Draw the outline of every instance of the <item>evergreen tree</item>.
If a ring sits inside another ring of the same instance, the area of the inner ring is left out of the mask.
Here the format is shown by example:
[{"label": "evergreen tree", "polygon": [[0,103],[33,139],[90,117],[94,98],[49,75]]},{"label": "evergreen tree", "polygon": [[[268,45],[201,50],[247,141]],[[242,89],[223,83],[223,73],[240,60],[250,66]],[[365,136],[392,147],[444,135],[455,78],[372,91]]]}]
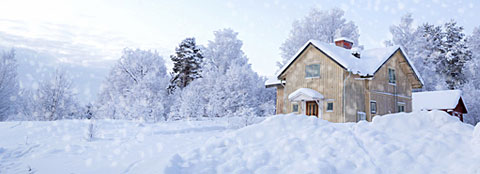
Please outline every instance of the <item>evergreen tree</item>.
[{"label": "evergreen tree", "polygon": [[230,29],[225,29],[218,31],[214,31],[215,39],[209,42],[208,46],[205,50],[205,61],[202,67],[202,78],[195,80],[188,86],[182,90],[178,90],[174,94],[176,98],[169,116],[171,120],[184,119],[200,119],[203,117],[220,117],[231,116],[244,117],[246,111],[257,116],[262,116],[272,114],[274,103],[275,91],[264,87],[265,80],[252,70],[247,58],[242,50],[242,41],[237,38],[238,33]]},{"label": "evergreen tree", "polygon": [[203,56],[200,48],[196,45],[195,38],[187,38],[182,41],[176,49],[175,55],[171,55],[170,57],[174,64],[172,75],[172,79],[170,81],[171,84],[168,88],[171,94],[177,87],[182,89],[186,87],[189,83],[196,79],[200,77],[200,66],[203,60]]},{"label": "evergreen tree", "polygon": [[415,29],[412,27],[413,19],[410,13],[402,17],[401,22],[398,26],[391,26],[390,31],[393,37],[391,41],[387,41],[385,45],[399,45],[403,46],[409,58],[411,58],[423,78],[425,83],[424,89],[429,91],[443,89],[460,89],[468,80],[465,71],[469,68],[466,63],[471,60],[472,54],[466,43],[465,35],[462,27],[457,26],[455,21],[446,22],[443,26],[437,26],[426,23]]},{"label": "evergreen tree", "polygon": [[437,69],[441,73],[445,75],[447,84],[449,89],[457,89],[461,88],[464,84],[468,82],[468,79],[464,72],[464,68],[466,63],[472,59],[472,54],[470,50],[466,44],[465,35],[463,32],[463,27],[457,26],[455,21],[453,20],[444,24],[444,34],[445,40],[443,45],[443,49],[445,58],[441,59],[438,65]]},{"label": "evergreen tree", "polygon": [[420,37],[418,38],[417,45],[418,49],[413,54],[416,59],[421,59],[421,64],[417,64],[417,66],[420,66],[422,70],[420,73],[424,78],[425,85],[424,87],[427,91],[436,90],[441,90],[447,88],[446,79],[445,75],[439,72],[438,65],[440,60],[444,59],[444,53],[443,42],[444,34],[440,26],[436,26],[426,23],[419,27],[417,31]]}]

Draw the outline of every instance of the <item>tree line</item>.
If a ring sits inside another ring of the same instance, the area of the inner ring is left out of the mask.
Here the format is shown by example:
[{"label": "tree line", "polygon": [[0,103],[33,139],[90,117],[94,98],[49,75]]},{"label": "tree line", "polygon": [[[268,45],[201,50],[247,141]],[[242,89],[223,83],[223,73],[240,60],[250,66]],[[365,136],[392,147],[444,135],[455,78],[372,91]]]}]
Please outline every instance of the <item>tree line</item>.
[{"label": "tree line", "polygon": [[[64,71],[59,70],[52,75],[52,80],[43,82],[36,90],[19,89],[14,51],[4,52],[0,64],[0,120],[23,118],[35,120],[53,120],[77,116],[119,119],[140,119],[153,122],[166,120],[193,119],[232,116],[259,116],[273,114],[275,105],[275,90],[263,88],[265,78],[258,75],[252,70],[247,58],[241,48],[243,44],[237,37],[238,33],[230,29],[223,29],[214,32],[215,38],[205,46],[196,44],[195,38],[186,38],[176,48],[174,54],[170,56],[174,66],[168,74],[164,59],[156,51],[136,49],[124,49],[123,54],[113,67],[101,87],[101,91],[96,102],[85,107],[80,107],[72,90],[71,81]],[[458,25],[454,19],[439,25],[424,23],[417,26],[413,25],[413,14],[406,13],[400,20],[400,24],[389,26],[392,39],[384,42],[385,46],[398,45],[402,46],[425,82],[423,91],[450,89],[460,89],[464,92],[463,96],[469,110],[467,122],[474,124],[480,121],[480,110],[476,107],[480,102],[476,96],[480,96],[480,27],[475,28],[470,35],[465,34],[463,27]],[[343,10],[336,8],[328,10],[320,10],[314,8],[304,17],[293,22],[290,34],[280,47],[282,60],[277,62],[278,67],[283,66],[298,49],[310,39],[314,39],[329,43],[338,37],[349,37],[361,51],[364,47],[358,42],[359,34],[358,28],[353,21],[345,19]]]},{"label": "tree line", "polygon": [[264,87],[265,78],[253,71],[247,57],[242,50],[243,42],[237,38],[238,33],[230,29],[224,29],[214,32],[215,39],[208,42],[207,46],[198,45],[193,37],[184,39],[175,49],[175,54],[170,56],[173,66],[171,73],[167,73],[164,58],[155,51],[125,48],[122,55],[111,69],[101,86],[97,101],[93,104],[81,106],[73,89],[72,81],[67,72],[59,69],[51,75],[51,79],[42,81],[37,89],[24,89],[19,87],[18,77],[14,51],[4,52],[0,66],[0,71],[3,78],[0,78],[0,95],[5,99],[0,104],[1,120],[52,120],[78,118],[98,118],[143,120],[147,122],[153,122],[186,119],[202,119],[216,117],[230,117],[263,116],[274,114],[275,91]]}]

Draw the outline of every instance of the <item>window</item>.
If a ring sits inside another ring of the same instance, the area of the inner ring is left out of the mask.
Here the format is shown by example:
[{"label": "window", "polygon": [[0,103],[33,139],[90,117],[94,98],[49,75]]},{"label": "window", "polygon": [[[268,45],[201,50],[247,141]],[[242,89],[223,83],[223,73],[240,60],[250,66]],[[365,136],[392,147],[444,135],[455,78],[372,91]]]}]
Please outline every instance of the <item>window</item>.
[{"label": "window", "polygon": [[389,83],[393,84],[397,83],[396,82],[395,70],[394,69],[390,69],[389,67],[388,71]]},{"label": "window", "polygon": [[327,102],[327,107],[326,111],[329,112],[333,112],[333,102]]},{"label": "window", "polygon": [[320,64],[312,64],[310,65],[306,65],[305,70],[305,78],[321,77],[320,76]]},{"label": "window", "polygon": [[405,112],[405,104],[404,103],[400,103],[400,101],[397,105],[398,109],[398,112]]},{"label": "window", "polygon": [[371,112],[372,114],[376,114],[377,106],[376,105],[376,101],[370,101],[370,106]]},{"label": "window", "polygon": [[364,112],[357,112],[357,121],[367,120],[366,119],[366,113]]},{"label": "window", "polygon": [[297,105],[296,103],[292,105],[292,112],[298,112],[298,103]]}]

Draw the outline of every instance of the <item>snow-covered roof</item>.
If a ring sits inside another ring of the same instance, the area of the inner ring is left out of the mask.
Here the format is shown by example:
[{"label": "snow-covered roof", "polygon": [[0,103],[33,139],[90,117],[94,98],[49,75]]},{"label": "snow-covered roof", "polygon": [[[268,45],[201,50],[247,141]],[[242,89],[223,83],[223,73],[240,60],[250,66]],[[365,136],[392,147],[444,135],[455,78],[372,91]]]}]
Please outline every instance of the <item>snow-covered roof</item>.
[{"label": "snow-covered roof", "polygon": [[265,83],[265,86],[268,87],[278,85],[282,85],[280,84],[284,83],[286,82],[282,82],[280,79],[279,81],[276,77],[269,77]]},{"label": "snow-covered roof", "polygon": [[412,110],[415,111],[425,110],[444,109],[454,109],[457,105],[461,97],[462,92],[459,90],[444,90],[440,91],[434,91],[420,92],[416,92],[412,93]]},{"label": "snow-covered roof", "polygon": [[289,100],[292,101],[304,101],[319,100],[324,98],[324,96],[318,92],[312,89],[306,88],[300,88],[295,91],[291,93],[288,97]]},{"label": "snow-covered roof", "polygon": [[353,40],[349,38],[345,37],[339,37],[341,38],[336,38],[334,41],[334,42],[343,40],[353,43]]},{"label": "snow-covered roof", "polygon": [[[388,59],[398,50],[400,50],[404,53],[403,48],[399,46],[394,46],[383,48],[368,49],[360,52],[360,59],[352,55],[352,51],[332,44],[328,44],[317,40],[309,40],[280,70],[276,75],[278,78],[295,60],[303,51],[305,49],[311,44],[317,48],[337,63],[343,68],[350,72],[364,76],[373,76]],[[406,59],[408,63],[413,70],[415,75],[422,84],[423,86],[423,79],[420,77],[418,72],[408,57],[404,54]]]}]

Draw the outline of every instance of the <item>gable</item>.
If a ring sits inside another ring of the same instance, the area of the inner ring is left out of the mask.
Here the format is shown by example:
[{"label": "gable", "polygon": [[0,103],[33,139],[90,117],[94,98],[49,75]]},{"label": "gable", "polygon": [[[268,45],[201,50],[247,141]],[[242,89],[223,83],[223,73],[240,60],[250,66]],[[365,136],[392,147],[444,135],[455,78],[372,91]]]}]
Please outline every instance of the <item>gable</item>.
[{"label": "gable", "polygon": [[459,111],[460,111],[464,114],[467,114],[468,112],[467,108],[463,101],[462,97],[460,97],[460,98],[457,105],[454,110]]},{"label": "gable", "polygon": [[397,46],[389,47],[385,48],[381,48],[366,50],[361,53],[361,58],[358,58],[352,55],[352,50],[345,49],[331,44],[329,44],[314,40],[309,40],[279,71],[276,76],[279,80],[281,76],[283,76],[295,61],[304,53],[307,48],[313,47],[334,62],[339,66],[345,70],[354,74],[358,74],[362,77],[372,77],[382,66],[386,62],[397,52],[401,52],[402,55],[405,61],[408,71],[412,78],[411,81],[414,82],[419,82],[412,84],[415,88],[419,88],[423,86],[423,81],[419,75],[419,74],[411,62],[405,54],[401,47]]},{"label": "gable", "polygon": [[279,79],[283,79],[280,77],[284,77],[286,73],[288,73],[293,65],[303,57],[304,57],[307,52],[311,51],[318,52],[320,55],[317,57],[325,57],[327,58],[341,68],[345,70],[348,70],[344,66],[334,59],[312,43],[307,43],[291,60],[285,65],[282,68],[277,75],[278,80]]},{"label": "gable", "polygon": [[409,84],[410,83],[413,89],[414,88],[422,88],[423,86],[423,81],[414,67],[404,53],[402,49],[403,48],[398,48],[383,62],[379,65],[377,69],[373,72],[374,76],[377,75],[381,68],[387,68],[389,67],[385,67],[389,62],[393,61],[397,61],[400,65],[402,72],[407,76]]}]

